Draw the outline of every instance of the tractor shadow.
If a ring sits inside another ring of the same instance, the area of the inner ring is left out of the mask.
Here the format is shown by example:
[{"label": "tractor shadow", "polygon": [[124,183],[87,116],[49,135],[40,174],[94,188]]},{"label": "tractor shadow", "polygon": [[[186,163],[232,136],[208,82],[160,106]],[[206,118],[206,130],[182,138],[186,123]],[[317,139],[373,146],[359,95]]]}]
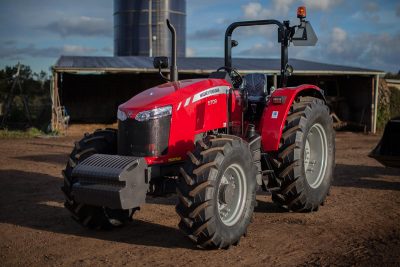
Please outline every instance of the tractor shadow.
[{"label": "tractor shadow", "polygon": [[375,166],[348,165],[342,164],[337,164],[335,170],[333,186],[363,188],[370,189],[389,190],[393,190],[400,191],[400,169]]},{"label": "tractor shadow", "polygon": [[[63,206],[64,197],[60,190],[62,179],[58,177],[42,173],[29,172],[17,170],[0,170],[0,180],[2,184],[0,188],[0,222],[58,234],[63,234],[130,244],[156,247],[197,249],[177,228],[153,222],[135,219],[125,227],[116,229],[112,231],[97,231],[84,229],[71,219],[69,213]],[[357,166],[338,164],[336,170],[334,186],[353,187],[386,190],[395,190],[400,191],[400,175],[399,170],[381,167],[365,166]],[[258,197],[258,205],[255,209],[256,213],[283,213],[287,212],[271,202],[265,193],[259,192]],[[149,204],[174,205],[176,200],[174,196],[166,199],[150,199]],[[28,156],[29,160],[33,160],[32,156]],[[60,158],[66,155],[60,154]],[[44,159],[49,158],[45,155]]]},{"label": "tractor shadow", "polygon": [[109,231],[105,231],[89,230],[82,227],[71,218],[69,213],[63,206],[64,197],[60,190],[62,179],[57,177],[46,174],[21,171],[17,170],[0,170],[0,178],[2,185],[0,188],[0,207],[2,211],[0,214],[0,223],[5,223],[53,233],[72,235],[85,238],[91,238],[117,242],[123,242],[129,244],[168,248],[184,248],[196,250],[197,248],[176,228],[151,222],[135,219],[135,214],[133,221],[126,226]]},{"label": "tractor shadow", "polygon": [[255,214],[256,213],[265,213],[274,214],[287,213],[288,211],[284,209],[272,202],[271,197],[270,198],[271,194],[270,192],[265,192],[260,187],[257,191],[256,196],[256,205],[254,209]]},{"label": "tractor shadow", "polygon": [[57,164],[61,165],[65,165],[68,159],[68,154],[66,153],[61,153],[57,154],[48,154],[32,155],[16,157],[13,158],[15,159],[29,161],[44,163]]},{"label": "tractor shadow", "polygon": [[29,145],[33,145],[40,146],[52,149],[53,148],[55,147],[60,148],[64,148],[70,150],[73,148],[73,143],[69,145],[65,144],[53,143],[49,143],[33,142],[28,142]]},{"label": "tractor shadow", "polygon": [[[366,189],[391,190],[400,191],[400,169],[375,166],[349,165],[341,164],[337,164],[335,169],[333,186],[344,187],[362,188]],[[287,213],[288,211],[273,203],[269,198],[265,201],[265,196],[269,196],[269,193],[259,191],[257,194],[257,205],[253,211],[257,213],[268,213],[272,214],[277,213]]]},{"label": "tractor shadow", "polygon": [[254,212],[257,213],[268,213],[273,214],[288,213],[288,211],[280,207],[272,202],[268,202],[260,200],[257,200],[257,205],[254,209]]}]

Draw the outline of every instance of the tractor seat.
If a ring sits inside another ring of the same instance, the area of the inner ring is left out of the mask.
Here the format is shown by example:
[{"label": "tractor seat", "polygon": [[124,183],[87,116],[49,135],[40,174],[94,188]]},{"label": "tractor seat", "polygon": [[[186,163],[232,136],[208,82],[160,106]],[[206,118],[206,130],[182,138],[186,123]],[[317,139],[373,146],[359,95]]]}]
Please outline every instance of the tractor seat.
[{"label": "tractor seat", "polygon": [[260,102],[265,102],[265,98],[268,94],[268,86],[267,79],[268,75],[260,73],[253,73],[243,76],[242,90],[247,91],[248,95],[248,98],[249,102],[257,103]]}]

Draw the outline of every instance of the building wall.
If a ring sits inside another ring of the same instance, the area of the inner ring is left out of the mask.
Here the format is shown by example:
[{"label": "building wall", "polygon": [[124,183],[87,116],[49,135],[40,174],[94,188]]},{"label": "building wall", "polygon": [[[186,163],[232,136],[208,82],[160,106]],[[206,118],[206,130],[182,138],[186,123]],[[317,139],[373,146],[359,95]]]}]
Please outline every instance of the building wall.
[{"label": "building wall", "polygon": [[61,105],[65,106],[67,111],[71,118],[71,122],[88,123],[110,123],[116,121],[117,106],[143,90],[143,88],[149,87],[160,82],[156,77],[149,77],[146,79],[139,79],[138,75],[109,74],[101,75],[85,75],[63,74],[59,84],[61,100]]},{"label": "building wall", "polygon": [[346,121],[351,122],[353,128],[360,128],[361,131],[365,125],[367,131],[372,131],[372,113],[371,106],[373,102],[373,96],[374,80],[372,76],[346,75],[317,76],[313,76],[294,76],[289,78],[289,86],[293,86],[299,84],[316,84],[324,91],[330,107],[342,121]]},{"label": "building wall", "polygon": [[[141,74],[110,74],[92,75],[60,74],[63,76],[59,80],[59,87],[61,98],[61,105],[65,106],[71,118],[71,123],[110,123],[116,121],[116,114],[118,106],[140,92],[163,82],[157,73],[143,73]],[[293,76],[288,79],[288,86],[294,86],[300,84],[315,84],[324,89],[331,108],[341,120],[352,122],[353,126],[357,126],[362,131],[365,125],[367,131],[372,131],[372,116],[371,106],[373,99],[373,77],[369,76],[350,76],[346,75],[328,76],[314,76]],[[180,74],[180,79],[197,78],[207,76],[198,74],[188,75]]]},{"label": "building wall", "polygon": [[[61,98],[61,105],[66,107],[67,111],[70,116],[70,123],[111,123],[116,121],[117,111],[118,106],[131,98],[135,95],[145,90],[163,82],[158,73],[142,74],[116,74],[84,75],[62,73],[58,85]],[[190,78],[190,76],[180,75],[181,79]]]}]

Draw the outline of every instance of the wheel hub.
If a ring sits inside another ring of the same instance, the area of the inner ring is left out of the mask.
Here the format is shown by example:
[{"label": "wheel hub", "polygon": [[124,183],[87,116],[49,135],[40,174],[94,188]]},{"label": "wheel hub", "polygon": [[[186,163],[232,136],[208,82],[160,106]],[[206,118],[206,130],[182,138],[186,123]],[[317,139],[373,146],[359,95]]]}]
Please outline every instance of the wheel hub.
[{"label": "wheel hub", "polygon": [[306,179],[311,188],[318,188],[322,182],[326,172],[328,157],[328,150],[327,139],[325,131],[321,124],[317,123],[312,126],[308,133],[305,144],[304,151],[304,167]]},{"label": "wheel hub", "polygon": [[219,216],[221,220],[225,225],[230,226],[234,225],[240,218],[244,210],[245,202],[247,193],[246,186],[245,175],[242,167],[237,164],[231,164],[225,171],[221,178],[218,188],[218,210]]},{"label": "wheel hub", "polygon": [[235,186],[234,184],[230,183],[228,184],[226,184],[222,185],[221,190],[220,198],[220,202],[224,204],[228,204],[232,202],[234,198]]}]

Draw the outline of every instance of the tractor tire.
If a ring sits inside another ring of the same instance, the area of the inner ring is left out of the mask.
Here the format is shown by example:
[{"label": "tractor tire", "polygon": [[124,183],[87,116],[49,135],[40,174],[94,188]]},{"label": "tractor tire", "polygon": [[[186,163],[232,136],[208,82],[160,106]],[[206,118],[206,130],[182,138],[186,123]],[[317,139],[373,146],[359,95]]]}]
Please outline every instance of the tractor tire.
[{"label": "tractor tire", "polygon": [[211,136],[197,142],[195,150],[188,153],[188,159],[184,167],[180,168],[181,175],[177,184],[178,203],[176,207],[176,211],[181,219],[179,227],[199,248],[228,248],[232,245],[237,245],[241,237],[246,234],[247,228],[252,218],[255,202],[257,168],[253,161],[253,156],[248,144],[239,137],[227,135]]},{"label": "tractor tire", "polygon": [[308,212],[318,210],[319,206],[323,204],[329,192],[333,177],[333,173],[335,165],[335,133],[333,129],[333,123],[329,113],[329,109],[325,104],[323,100],[312,97],[298,97],[292,105],[288,114],[282,135],[279,150],[273,162],[277,179],[276,183],[281,187],[276,191],[272,191],[272,200],[279,205],[287,210],[299,212]]},{"label": "tractor tire", "polygon": [[103,207],[88,205],[76,202],[73,197],[72,190],[73,184],[77,182],[71,175],[75,166],[85,159],[92,155],[97,153],[114,155],[117,154],[117,130],[113,129],[107,129],[103,130],[97,130],[91,134],[86,133],[80,141],[75,143],[75,146],[70,155],[66,167],[62,172],[64,179],[64,184],[62,188],[66,199],[64,205],[70,212],[73,217],[72,218],[85,227],[93,229],[103,229],[108,230],[118,226],[122,226],[126,222],[130,220],[134,211],[132,210],[115,210]]}]

